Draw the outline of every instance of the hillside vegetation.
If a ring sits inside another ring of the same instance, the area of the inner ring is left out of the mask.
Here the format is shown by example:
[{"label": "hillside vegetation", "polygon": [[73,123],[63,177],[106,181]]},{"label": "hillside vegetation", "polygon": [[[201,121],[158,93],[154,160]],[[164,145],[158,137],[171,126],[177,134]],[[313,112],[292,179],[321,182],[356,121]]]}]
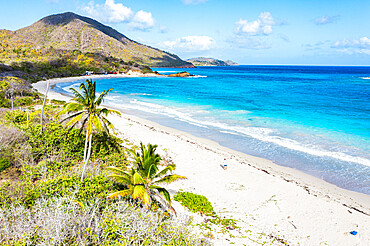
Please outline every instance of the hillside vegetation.
[{"label": "hillside vegetation", "polygon": [[157,66],[188,67],[193,65],[183,61],[177,56],[138,43],[128,38],[115,30],[92,19],[68,12],[61,14],[48,16],[27,27],[14,31],[0,30],[0,77],[16,77],[32,83],[41,80],[48,78],[76,76],[81,75],[88,71],[96,73],[124,73],[132,70],[144,73],[153,73],[149,66]]},{"label": "hillside vegetation", "polygon": [[71,51],[79,51],[83,53],[91,53],[106,57],[112,57],[127,62],[134,62],[142,65],[162,67],[160,66],[184,67],[192,65],[181,60],[178,56],[135,42],[112,28],[102,24],[90,18],[85,17],[70,12],[48,16],[27,27],[14,31],[5,31],[2,36],[9,40],[13,43],[17,43],[21,53],[25,52],[28,53],[33,52],[27,48],[32,48],[34,53],[31,55],[37,55],[45,49],[52,48],[56,50]]}]

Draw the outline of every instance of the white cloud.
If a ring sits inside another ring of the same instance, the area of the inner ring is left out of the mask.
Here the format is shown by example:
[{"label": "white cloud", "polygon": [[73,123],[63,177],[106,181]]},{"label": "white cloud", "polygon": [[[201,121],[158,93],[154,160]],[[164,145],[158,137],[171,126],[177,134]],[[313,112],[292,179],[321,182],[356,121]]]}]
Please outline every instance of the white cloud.
[{"label": "white cloud", "polygon": [[204,3],[209,0],[181,0],[186,4],[197,4]]},{"label": "white cloud", "polygon": [[113,23],[127,22],[131,19],[133,15],[133,11],[129,8],[120,3],[115,3],[114,0],[106,0],[104,4],[94,4],[94,2],[93,1],[89,2],[88,6],[87,6],[82,9],[92,17],[104,22]]},{"label": "white cloud", "polygon": [[340,41],[337,41],[330,46],[334,48],[338,49],[343,52],[350,54],[365,54],[370,55],[370,38],[366,37],[363,37],[357,40],[352,40],[344,39]]},{"label": "white cloud", "polygon": [[91,17],[103,22],[110,23],[128,23],[133,29],[142,30],[144,31],[153,27],[155,22],[154,17],[153,19],[152,13],[141,10],[135,13],[130,8],[125,6],[121,3],[116,3],[115,0],[106,0],[104,4],[96,4],[92,1],[88,3],[89,4],[81,9]]},{"label": "white cloud", "polygon": [[179,38],[173,41],[167,41],[163,42],[163,46],[168,49],[171,50],[180,50],[184,52],[202,51],[209,50],[215,46],[216,42],[214,39],[208,36],[187,36],[185,37]]},{"label": "white cloud", "polygon": [[133,18],[131,23],[130,24],[134,29],[145,30],[152,28],[154,25],[155,21],[151,13],[141,10],[137,12]]},{"label": "white cloud", "polygon": [[323,25],[336,22],[338,19],[339,21],[340,16],[338,15],[334,16],[322,16],[315,19],[314,21],[316,25]]},{"label": "white cloud", "polygon": [[351,40],[343,39],[345,40],[335,42],[332,46],[334,48],[359,48],[370,49],[370,39],[366,37],[363,37],[358,40]]},{"label": "white cloud", "polygon": [[236,33],[238,34],[259,35],[268,35],[272,33],[272,26],[277,25],[270,12],[262,12],[259,16],[257,20],[249,22],[250,21],[240,19],[239,21],[235,23],[236,25]]}]

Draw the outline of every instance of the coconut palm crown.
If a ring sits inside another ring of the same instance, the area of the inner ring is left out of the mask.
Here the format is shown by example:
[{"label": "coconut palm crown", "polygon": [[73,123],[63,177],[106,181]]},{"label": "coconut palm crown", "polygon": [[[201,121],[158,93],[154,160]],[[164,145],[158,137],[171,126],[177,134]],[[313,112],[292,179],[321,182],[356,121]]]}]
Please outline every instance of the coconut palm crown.
[{"label": "coconut palm crown", "polygon": [[148,149],[141,142],[141,153],[132,152],[135,159],[135,165],[128,172],[116,167],[107,167],[113,173],[109,176],[113,178],[117,181],[125,185],[128,188],[108,195],[108,198],[112,198],[129,196],[142,202],[141,203],[149,208],[153,201],[156,201],[165,206],[175,210],[170,206],[171,202],[170,193],[164,188],[158,185],[171,183],[180,179],[186,179],[186,177],[174,174],[168,174],[169,172],[173,172],[176,168],[176,164],[169,165],[160,170],[159,169],[159,164],[162,158],[157,154],[155,152],[157,145],[148,144]]}]

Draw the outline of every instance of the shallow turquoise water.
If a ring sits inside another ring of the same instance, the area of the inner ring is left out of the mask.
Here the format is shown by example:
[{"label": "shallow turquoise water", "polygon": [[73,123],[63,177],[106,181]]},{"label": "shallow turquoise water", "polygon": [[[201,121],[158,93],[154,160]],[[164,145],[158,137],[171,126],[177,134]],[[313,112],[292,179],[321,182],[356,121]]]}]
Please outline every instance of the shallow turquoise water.
[{"label": "shallow turquoise water", "polygon": [[[298,169],[344,188],[370,194],[370,78],[370,67],[320,67],[298,66],[238,66],[236,67],[211,67],[186,69],[191,73],[199,76],[192,78],[134,78],[102,79],[98,81],[98,91],[114,87],[114,92],[109,94],[106,103],[131,113],[157,122],[164,125],[186,131],[198,136],[214,140],[227,147],[250,154],[270,159],[278,164]],[[78,87],[78,82],[58,84],[56,90],[67,90],[70,86]],[[184,69],[174,69],[153,69],[164,73],[181,71]]]}]

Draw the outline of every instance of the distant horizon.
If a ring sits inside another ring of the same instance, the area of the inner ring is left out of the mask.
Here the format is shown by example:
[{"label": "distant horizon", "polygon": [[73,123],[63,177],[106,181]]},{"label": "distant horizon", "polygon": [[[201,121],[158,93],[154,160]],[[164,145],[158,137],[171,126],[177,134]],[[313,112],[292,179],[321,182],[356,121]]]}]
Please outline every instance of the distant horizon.
[{"label": "distant horizon", "polygon": [[[312,66],[333,67],[370,67],[370,65],[335,65],[317,64],[239,64],[237,65],[230,65],[233,66]],[[186,58],[188,59],[183,59],[185,60],[190,59],[192,58]],[[238,63],[237,61],[232,60],[233,62],[237,62]],[[211,66],[204,66],[207,67],[213,67]],[[206,57],[209,58],[214,58],[212,57]],[[219,58],[215,58],[213,59],[217,59]],[[203,66],[199,66],[197,67],[201,67]]]},{"label": "distant horizon", "polygon": [[92,18],[115,29],[129,38],[143,44],[163,50],[177,55],[183,59],[200,56],[207,57],[212,57],[222,60],[232,60],[245,65],[278,65],[341,66],[370,66],[370,30],[367,25],[370,21],[368,0],[359,0],[354,3],[344,0],[297,2],[293,3],[289,0],[282,0],[277,3],[265,0],[258,1],[252,4],[242,0],[232,0],[225,2],[214,0],[162,0],[161,4],[147,0],[136,1],[130,0],[82,0],[77,2],[72,0],[45,0],[37,2],[21,2],[23,8],[19,8],[19,0],[0,4],[3,9],[7,9],[0,17],[0,29],[16,30],[28,26],[42,18],[52,14],[71,12]]}]

